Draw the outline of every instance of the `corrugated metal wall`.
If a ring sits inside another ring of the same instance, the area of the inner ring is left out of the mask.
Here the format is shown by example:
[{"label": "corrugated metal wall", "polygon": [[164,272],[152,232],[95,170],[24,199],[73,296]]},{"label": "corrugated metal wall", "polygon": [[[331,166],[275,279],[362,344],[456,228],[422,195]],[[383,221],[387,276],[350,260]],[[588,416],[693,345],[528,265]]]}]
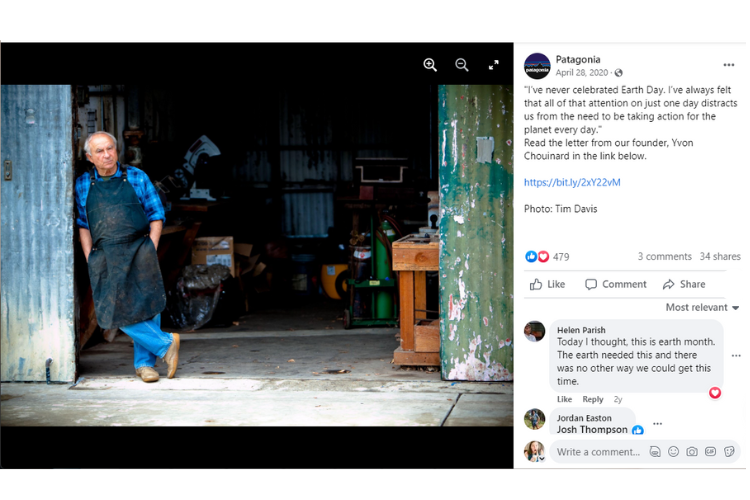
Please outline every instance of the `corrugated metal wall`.
[{"label": "corrugated metal wall", "polygon": [[[353,179],[355,157],[408,157],[429,177],[429,134],[428,107],[429,87],[410,87],[406,89],[359,86],[348,83],[344,85],[326,85],[307,82],[278,88],[249,84],[238,88],[201,86],[172,89],[142,88],[138,90],[144,133],[144,166],[166,169],[158,175],[170,174],[167,160],[156,166],[145,158],[146,150],[153,143],[165,148],[176,148],[166,156],[174,159],[174,166],[181,164],[181,155],[203,133],[217,144],[227,162],[232,187],[236,193],[252,192],[252,200],[273,200],[275,221],[288,236],[317,236],[322,225],[333,225],[333,217],[328,218],[336,191]],[[328,193],[311,196],[309,187],[322,185],[331,189]],[[295,200],[309,208],[304,210],[293,208]],[[255,213],[260,208],[254,205],[247,213]],[[312,207],[318,199],[323,205]],[[293,189],[299,189],[300,193],[291,195]],[[321,211],[327,217],[321,221]]]},{"label": "corrugated metal wall", "polygon": [[295,92],[284,91],[279,94],[279,139],[281,180],[285,182],[336,182],[340,180],[340,175],[345,176],[348,169],[341,164],[340,152],[343,146],[349,143],[347,139],[348,131],[338,125],[347,120],[341,115],[342,111],[334,112],[335,107],[329,105],[327,96],[316,95],[319,91],[302,88]]},{"label": "corrugated metal wall", "polygon": [[269,158],[269,152],[266,150],[246,151],[246,161],[242,163],[238,163],[234,164],[232,171],[233,178],[238,181],[249,183],[270,183],[272,179],[272,167]]},{"label": "corrugated metal wall", "polygon": [[[2,91],[2,161],[13,161],[12,181],[0,180],[0,334],[1,368],[0,381],[42,381],[46,380],[45,359],[52,358],[51,375],[52,381],[71,382],[75,376],[75,355],[73,257],[73,230],[72,99],[70,86],[3,86]],[[27,109],[33,109],[33,124],[27,116]]]},{"label": "corrugated metal wall", "polygon": [[[499,381],[513,379],[513,96],[512,87],[479,85],[439,86],[438,97],[441,216],[440,220],[441,352],[442,373],[443,379]],[[477,138],[491,138],[494,142],[494,151],[484,162],[478,158]]]},{"label": "corrugated metal wall", "polygon": [[333,191],[329,192],[311,192],[287,193],[283,194],[284,207],[283,234],[292,237],[326,237],[329,227],[333,226],[334,220],[334,206]]}]

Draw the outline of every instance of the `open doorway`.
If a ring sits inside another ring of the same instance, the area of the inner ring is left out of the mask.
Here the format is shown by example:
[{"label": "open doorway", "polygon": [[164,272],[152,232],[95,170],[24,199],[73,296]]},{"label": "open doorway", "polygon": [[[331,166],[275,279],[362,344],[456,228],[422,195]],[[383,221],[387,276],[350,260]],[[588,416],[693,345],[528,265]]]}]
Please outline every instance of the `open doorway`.
[{"label": "open doorway", "polygon": [[[398,280],[392,269],[391,241],[416,233],[429,240],[437,222],[430,219],[430,192],[437,191],[435,88],[427,85],[314,84],[275,86],[245,83],[170,87],[110,85],[78,85],[74,107],[76,126],[75,149],[76,178],[90,168],[82,150],[88,133],[103,129],[117,137],[120,162],[142,169],[158,189],[167,213],[158,252],[169,303],[161,318],[163,330],[184,333],[179,376],[257,378],[440,378],[438,363],[393,364],[393,353],[400,346]],[[80,375],[87,376],[132,376],[131,342],[122,332],[103,330],[97,326],[83,255],[76,243],[76,277],[79,300]],[[422,301],[415,318],[436,319],[439,306],[437,269],[422,272]],[[226,266],[223,273],[212,277],[202,289],[190,288],[189,282],[206,278],[197,264]]]}]

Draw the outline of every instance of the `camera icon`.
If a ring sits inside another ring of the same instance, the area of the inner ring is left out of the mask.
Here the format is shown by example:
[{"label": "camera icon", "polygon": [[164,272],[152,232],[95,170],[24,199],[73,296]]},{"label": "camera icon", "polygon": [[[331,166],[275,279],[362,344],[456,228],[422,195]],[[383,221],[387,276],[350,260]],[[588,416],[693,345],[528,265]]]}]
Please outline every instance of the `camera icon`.
[{"label": "camera icon", "polygon": [[716,448],[714,447],[707,447],[705,450],[705,455],[711,457],[716,455]]},{"label": "camera icon", "polygon": [[687,447],[686,454],[688,456],[698,456],[698,449],[694,447],[689,447],[688,449]]}]

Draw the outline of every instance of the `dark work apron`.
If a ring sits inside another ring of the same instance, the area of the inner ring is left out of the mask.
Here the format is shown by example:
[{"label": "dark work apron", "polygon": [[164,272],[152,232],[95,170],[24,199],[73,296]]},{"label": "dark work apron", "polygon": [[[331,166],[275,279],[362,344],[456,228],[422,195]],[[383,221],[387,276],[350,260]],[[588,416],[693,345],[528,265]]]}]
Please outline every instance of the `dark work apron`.
[{"label": "dark work apron", "polygon": [[150,225],[139,199],[127,176],[127,166],[120,166],[123,176],[97,182],[93,170],[89,172],[91,183],[85,209],[93,242],[93,247],[88,260],[88,267],[98,324],[105,330],[136,323],[152,318],[164,310],[167,302],[155,247],[149,236]]}]

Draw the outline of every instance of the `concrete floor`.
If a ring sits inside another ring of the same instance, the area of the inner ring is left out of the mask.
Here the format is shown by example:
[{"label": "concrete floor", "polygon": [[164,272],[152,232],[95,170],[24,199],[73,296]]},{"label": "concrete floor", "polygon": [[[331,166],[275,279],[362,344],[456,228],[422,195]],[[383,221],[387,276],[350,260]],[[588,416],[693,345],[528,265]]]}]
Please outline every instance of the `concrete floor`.
[{"label": "concrete floor", "polygon": [[181,334],[180,360],[175,378],[166,380],[166,365],[159,359],[156,369],[164,378],[148,385],[134,376],[131,340],[122,333],[111,343],[100,343],[80,353],[80,377],[76,385],[6,383],[1,385],[0,422],[5,426],[512,426],[512,383],[442,382],[439,373],[408,369],[391,364],[393,350],[398,347],[397,328],[342,329],[338,303],[306,303],[244,316],[234,327],[206,329]]},{"label": "concrete floor", "polygon": [[[403,380],[440,380],[439,372],[403,371],[391,363],[393,351],[399,345],[395,337],[397,329],[371,329],[355,333],[320,330],[269,332],[182,333],[177,377],[220,378],[289,378],[300,379],[327,378]],[[81,352],[80,375],[86,378],[108,376],[132,376],[134,372],[132,361],[132,346],[129,337],[120,334],[111,344],[103,343]],[[165,375],[165,364],[158,359],[156,370]],[[350,373],[331,375],[324,372],[342,370]]]}]

